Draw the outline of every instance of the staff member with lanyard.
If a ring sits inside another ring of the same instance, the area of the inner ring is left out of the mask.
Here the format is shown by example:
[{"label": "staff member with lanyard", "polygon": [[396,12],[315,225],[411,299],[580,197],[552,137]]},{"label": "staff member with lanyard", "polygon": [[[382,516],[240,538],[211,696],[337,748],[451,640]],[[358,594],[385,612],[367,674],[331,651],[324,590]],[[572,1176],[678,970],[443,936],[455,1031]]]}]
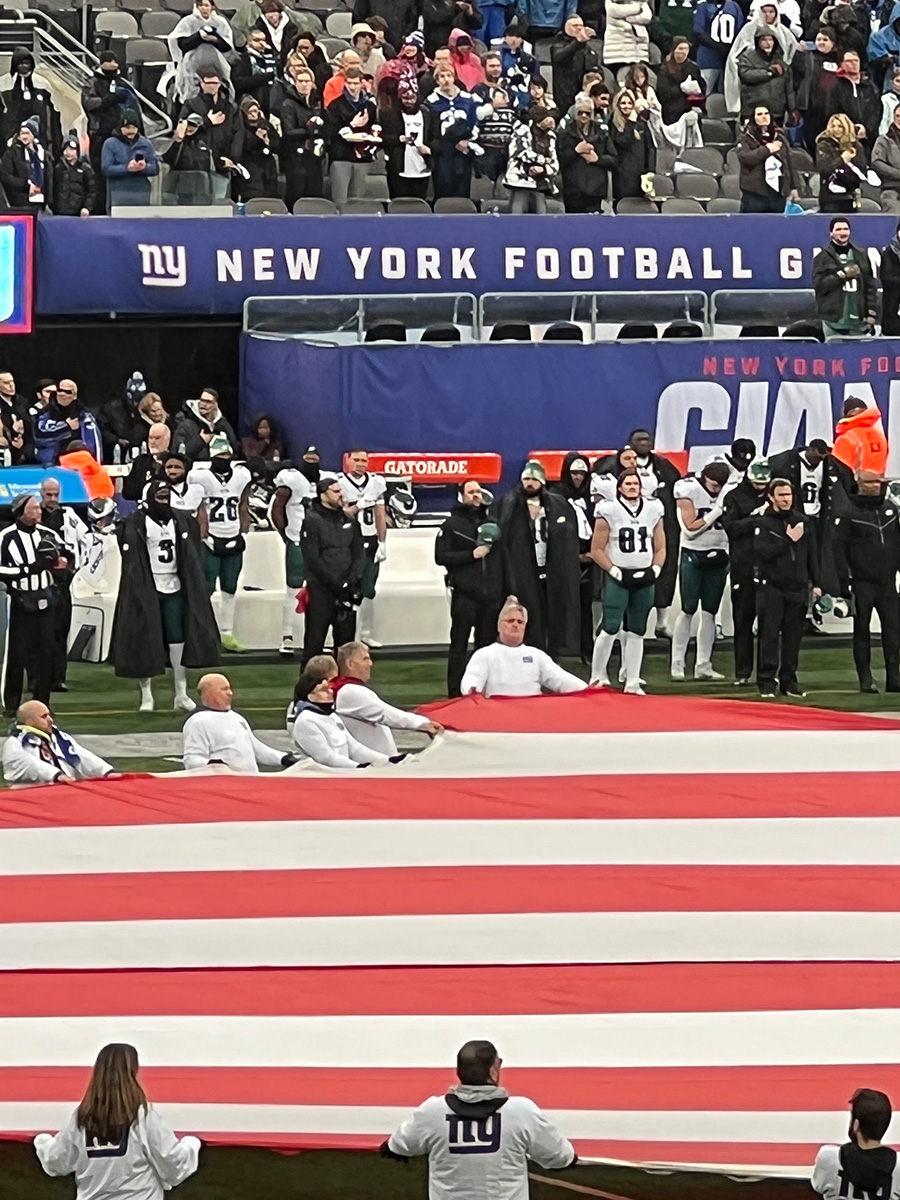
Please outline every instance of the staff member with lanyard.
[{"label": "staff member with lanyard", "polygon": [[18,497],[10,507],[15,522],[0,533],[0,580],[6,584],[9,597],[9,618],[3,682],[4,715],[13,717],[21,704],[25,669],[29,672],[33,698],[49,705],[51,691],[55,617],[55,592],[52,570],[58,563],[65,567],[65,560],[61,560],[61,548],[53,532],[41,524],[41,504],[34,495],[28,493]]}]

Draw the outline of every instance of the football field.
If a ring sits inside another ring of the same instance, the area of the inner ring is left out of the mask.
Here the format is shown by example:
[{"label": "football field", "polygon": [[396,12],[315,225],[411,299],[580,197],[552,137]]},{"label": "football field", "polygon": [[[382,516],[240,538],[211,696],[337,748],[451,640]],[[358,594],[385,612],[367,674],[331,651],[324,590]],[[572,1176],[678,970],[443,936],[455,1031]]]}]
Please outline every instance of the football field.
[{"label": "football field", "polygon": [[[176,736],[185,715],[173,711],[171,675],[154,683],[157,707],[153,713],[137,713],[138,682],[116,678],[110,666],[79,663],[70,665],[68,693],[54,695],[53,706],[60,726],[77,737],[99,734],[104,740],[94,748],[121,770],[158,772],[178,769]],[[847,638],[808,637],[801,654],[799,678],[808,695],[805,700],[784,701],[792,705],[800,704],[848,711],[900,713],[900,695],[860,695]],[[221,669],[230,677],[235,693],[235,706],[258,732],[284,731],[286,709],[299,671],[299,663],[272,657],[225,655]],[[394,705],[411,708],[446,696],[444,657],[397,657],[376,651],[372,685]],[[722,682],[671,682],[668,673],[668,644],[657,649],[650,643],[643,663],[648,692],[757,700],[755,688],[736,689],[731,681],[731,647],[726,644],[714,655],[714,665],[726,675]],[[588,669],[573,659],[563,665],[587,679]],[[874,647],[875,680],[884,679],[879,667],[880,649]],[[195,696],[195,683],[201,672],[189,672],[189,684]]]}]

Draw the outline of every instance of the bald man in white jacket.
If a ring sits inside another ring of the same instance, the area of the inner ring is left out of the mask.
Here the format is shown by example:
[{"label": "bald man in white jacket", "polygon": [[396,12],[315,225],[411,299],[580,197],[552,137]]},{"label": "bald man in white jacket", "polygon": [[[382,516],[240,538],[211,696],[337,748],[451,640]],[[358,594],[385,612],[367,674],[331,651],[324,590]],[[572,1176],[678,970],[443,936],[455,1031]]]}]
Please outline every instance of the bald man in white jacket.
[{"label": "bald man in white jacket", "polygon": [[202,705],[190,715],[182,727],[183,747],[183,761],[185,769],[196,769],[215,764],[224,764],[236,772],[244,774],[259,774],[260,767],[281,768],[293,765],[297,760],[295,755],[283,753],[266,745],[255,736],[245,718],[231,708],[233,693],[229,680],[223,674],[211,673],[202,677],[197,685]]},{"label": "bald man in white jacket", "polygon": [[391,705],[382,699],[368,686],[373,667],[372,659],[367,645],[361,642],[349,642],[338,648],[337,657],[339,676],[330,683],[335,699],[335,711],[342,720],[349,734],[358,742],[379,753],[390,757],[399,753],[391,730],[416,730],[432,737],[443,731],[443,727],[427,718]]}]

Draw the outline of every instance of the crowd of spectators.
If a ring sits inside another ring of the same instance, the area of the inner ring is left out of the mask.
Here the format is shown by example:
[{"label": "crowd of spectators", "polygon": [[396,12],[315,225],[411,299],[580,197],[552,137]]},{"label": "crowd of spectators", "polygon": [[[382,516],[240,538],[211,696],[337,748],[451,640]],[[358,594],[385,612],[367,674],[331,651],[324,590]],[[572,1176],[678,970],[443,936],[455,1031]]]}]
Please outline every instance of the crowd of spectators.
[{"label": "crowd of spectators", "polygon": [[[290,210],[299,199],[329,197],[337,204],[381,194],[366,187],[374,162],[383,156],[388,198],[467,199],[474,194],[508,198],[511,211],[546,211],[549,198],[573,212],[601,212],[609,202],[663,197],[672,174],[737,174],[740,185],[720,192],[747,212],[779,212],[803,199],[828,212],[849,212],[876,199],[887,211],[900,211],[900,23],[890,3],[702,0],[696,6],[653,6],[644,0],[579,0],[528,0],[517,7],[476,0],[356,0],[348,39],[325,37],[319,17],[278,0],[245,0],[230,19],[210,0],[200,0],[167,36],[170,59],[159,86],[175,127],[170,138],[147,138],[140,98],[114,50],[105,51],[82,97],[88,137],[64,136],[52,90],[26,47],[14,51],[9,74],[0,79],[4,146],[0,174],[10,205],[73,215],[107,212],[110,205],[150,203],[152,180],[164,162],[178,203],[281,198]],[[702,166],[687,152],[715,145],[724,161]]]}]

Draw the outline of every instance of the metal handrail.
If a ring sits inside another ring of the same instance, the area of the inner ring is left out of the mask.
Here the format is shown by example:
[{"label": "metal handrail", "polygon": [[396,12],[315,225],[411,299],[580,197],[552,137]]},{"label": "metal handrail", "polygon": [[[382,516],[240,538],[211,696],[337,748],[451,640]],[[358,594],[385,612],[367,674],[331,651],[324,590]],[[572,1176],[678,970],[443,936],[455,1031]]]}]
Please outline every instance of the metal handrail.
[{"label": "metal handrail", "polygon": [[[92,78],[99,65],[99,60],[87,46],[76,38],[48,14],[36,9],[22,11],[20,18],[0,20],[0,30],[13,30],[24,24],[29,25],[37,42],[41,62],[79,92]],[[135,89],[144,117],[152,117],[152,136],[162,136],[171,133],[173,127],[170,115],[156,103]]]}]

